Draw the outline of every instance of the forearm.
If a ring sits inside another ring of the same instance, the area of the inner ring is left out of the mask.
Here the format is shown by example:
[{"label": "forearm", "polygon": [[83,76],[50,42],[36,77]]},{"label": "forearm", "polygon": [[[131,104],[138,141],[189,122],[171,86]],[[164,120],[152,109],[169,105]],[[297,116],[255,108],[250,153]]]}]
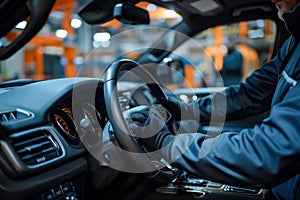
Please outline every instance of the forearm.
[{"label": "forearm", "polygon": [[176,136],[168,136],[168,139],[161,142],[165,147],[162,151],[163,157],[169,162],[180,168],[182,168],[201,178],[233,185],[238,183],[240,186],[249,187],[271,187],[282,182],[298,173],[300,166],[300,147],[299,143],[300,139],[299,128],[300,130],[299,117],[300,106],[299,104],[300,98],[299,94],[300,90],[300,86],[298,85],[291,90],[289,90],[282,102],[272,107],[269,117],[260,124],[251,129],[245,129],[240,132],[227,132],[212,138],[206,135],[198,133],[188,134],[180,134]]},{"label": "forearm", "polygon": [[[217,121],[226,119],[227,120],[239,119],[243,118],[247,116],[256,115],[264,112],[270,109],[271,102],[277,81],[278,74],[276,69],[280,64],[279,60],[275,60],[267,64],[269,65],[264,66],[255,72],[247,79],[245,83],[242,83],[238,86],[228,88],[222,92],[215,93],[203,98],[200,98],[198,101],[200,112],[200,122],[209,122],[212,120]],[[263,74],[269,74],[267,77]]]}]

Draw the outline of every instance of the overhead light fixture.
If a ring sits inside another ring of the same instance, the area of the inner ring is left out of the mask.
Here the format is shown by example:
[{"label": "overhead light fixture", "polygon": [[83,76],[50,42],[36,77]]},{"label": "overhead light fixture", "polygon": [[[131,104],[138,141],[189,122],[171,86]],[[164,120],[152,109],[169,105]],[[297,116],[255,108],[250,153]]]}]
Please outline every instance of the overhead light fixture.
[{"label": "overhead light fixture", "polygon": [[209,11],[217,9],[219,6],[219,5],[216,1],[212,0],[199,0],[201,1],[196,1],[191,3],[190,5],[198,10],[203,13],[209,12]]},{"label": "overhead light fixture", "polygon": [[82,21],[78,19],[75,18],[71,20],[71,26],[76,29],[80,28],[82,24]]},{"label": "overhead light fixture", "polygon": [[98,48],[101,47],[106,48],[110,46],[111,42],[110,41],[106,41],[102,42],[93,41],[92,45],[93,45],[94,48]]},{"label": "overhead light fixture", "polygon": [[55,33],[56,37],[63,39],[67,37],[68,33],[66,30],[62,29],[58,29],[58,31],[57,29]]},{"label": "overhead light fixture", "polygon": [[214,16],[220,14],[224,9],[224,7],[219,0],[186,0],[181,3],[186,7],[194,14],[200,14],[204,16]]},{"label": "overhead light fixture", "polygon": [[165,12],[168,17],[170,18],[174,18],[178,15],[175,11],[171,10],[168,10]]},{"label": "overhead light fixture", "polygon": [[98,32],[100,33],[95,33],[93,37],[94,41],[99,42],[104,42],[109,41],[111,37],[110,33],[106,32]]},{"label": "overhead light fixture", "polygon": [[19,23],[14,27],[17,29],[22,29],[22,30],[26,28],[27,24],[27,22],[25,21],[23,21]]},{"label": "overhead light fixture", "polygon": [[156,5],[152,4],[150,4],[147,6],[147,10],[151,12],[153,12],[157,10],[157,9]]}]

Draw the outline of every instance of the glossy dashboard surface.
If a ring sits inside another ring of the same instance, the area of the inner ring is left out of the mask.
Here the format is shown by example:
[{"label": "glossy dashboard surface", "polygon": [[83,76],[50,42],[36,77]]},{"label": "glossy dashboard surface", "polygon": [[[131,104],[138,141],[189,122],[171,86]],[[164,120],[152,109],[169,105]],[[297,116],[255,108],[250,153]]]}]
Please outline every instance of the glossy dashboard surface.
[{"label": "glossy dashboard surface", "polygon": [[[72,198],[79,199],[90,199],[89,194],[93,190],[104,198],[107,192],[111,196],[118,195],[114,193],[116,181],[122,186],[128,181],[131,188],[126,191],[135,193],[134,188],[142,181],[146,189],[147,185],[137,174],[125,174],[107,167],[97,160],[87,145],[91,145],[104,135],[111,135],[108,128],[109,122],[104,100],[104,82],[98,79],[90,78],[66,78],[60,79],[34,82],[22,85],[0,88],[0,118],[1,122],[0,131],[0,199],[32,199],[36,200]],[[252,190],[244,189],[238,192],[236,188],[220,184],[211,186],[212,182],[203,182],[199,179],[192,191],[189,185],[195,185],[194,181],[187,179],[185,183],[180,183],[175,189],[173,184],[159,188],[158,193],[149,193],[150,200],[155,195],[165,196],[170,195],[170,190],[175,194],[179,191],[183,191],[188,196],[201,193],[206,196],[206,190],[215,195],[221,192],[237,197],[240,193],[260,198],[262,190]],[[124,82],[118,85],[118,95],[120,107],[123,111],[138,105],[150,105],[155,102],[155,98],[147,87],[141,84]]]},{"label": "glossy dashboard surface", "polygon": [[[105,127],[108,121],[104,98],[103,81],[95,78],[65,78],[43,81],[34,81],[22,84],[13,84],[0,88],[0,148],[0,195],[1,199],[46,199],[50,197],[61,197],[66,195],[84,198],[88,175],[98,177],[96,181],[101,183],[100,186],[108,184],[119,173],[105,168],[96,163],[93,169],[89,169],[93,162],[83,141],[98,141],[102,134],[107,131]],[[154,99],[149,91],[138,84],[122,83],[118,85],[120,107],[124,111],[135,105],[142,104],[151,104]],[[72,188],[72,190],[63,192],[62,188]],[[92,137],[86,138],[86,133],[91,133]]]},{"label": "glossy dashboard surface", "polygon": [[[35,82],[21,86],[1,88],[0,109],[1,126],[0,127],[0,142],[1,146],[0,157],[0,163],[1,195],[3,198],[26,199],[36,197],[42,200],[51,186],[55,187],[62,183],[75,185],[85,174],[87,167],[87,162],[84,156],[85,150],[80,140],[78,132],[81,129],[79,120],[88,119],[99,134],[107,121],[106,114],[103,98],[103,83],[98,79],[74,78]],[[77,185],[78,193],[83,190],[83,183]]]}]

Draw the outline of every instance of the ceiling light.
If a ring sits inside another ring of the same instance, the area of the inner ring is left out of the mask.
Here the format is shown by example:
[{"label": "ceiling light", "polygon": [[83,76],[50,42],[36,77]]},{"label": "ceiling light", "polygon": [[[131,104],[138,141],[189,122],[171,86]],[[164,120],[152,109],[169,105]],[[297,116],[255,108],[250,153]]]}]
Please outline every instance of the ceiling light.
[{"label": "ceiling light", "polygon": [[219,4],[217,3],[213,0],[202,0],[200,1],[196,1],[192,3],[191,2],[191,6],[192,6],[198,10],[203,13],[213,10],[219,7]]},{"label": "ceiling light", "polygon": [[14,27],[17,29],[25,29],[27,25],[27,22],[25,21],[23,21],[19,23]]},{"label": "ceiling light", "polygon": [[111,37],[110,33],[106,32],[98,32],[100,33],[95,33],[93,37],[94,41],[99,42],[104,42],[109,41]]},{"label": "ceiling light", "polygon": [[153,12],[157,10],[157,9],[156,5],[152,4],[150,4],[147,6],[147,10],[151,12]]},{"label": "ceiling light", "polygon": [[62,29],[58,29],[58,31],[57,29],[55,33],[56,37],[63,39],[67,37],[68,33],[66,30]]},{"label": "ceiling light", "polygon": [[174,11],[172,10],[168,10],[167,9],[166,14],[169,18],[175,18],[177,15],[178,14]]},{"label": "ceiling light", "polygon": [[78,19],[72,19],[71,22],[71,26],[76,29],[81,27],[82,23],[82,21]]},{"label": "ceiling light", "polygon": [[183,5],[190,9],[191,10],[193,14],[200,14],[204,16],[214,16],[219,14],[224,11],[224,7],[223,6],[220,2],[219,0],[189,0],[187,1],[183,1]]}]

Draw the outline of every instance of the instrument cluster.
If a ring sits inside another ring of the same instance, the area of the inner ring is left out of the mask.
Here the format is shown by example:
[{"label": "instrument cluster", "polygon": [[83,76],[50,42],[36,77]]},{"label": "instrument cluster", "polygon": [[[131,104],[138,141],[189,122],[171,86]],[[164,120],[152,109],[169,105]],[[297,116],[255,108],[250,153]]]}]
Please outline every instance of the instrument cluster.
[{"label": "instrument cluster", "polygon": [[101,134],[106,121],[106,119],[101,112],[97,110],[95,106],[90,103],[85,102],[73,109],[71,106],[60,106],[54,109],[52,116],[53,118],[53,122],[55,127],[62,136],[70,143],[74,145],[81,145],[80,137],[80,133],[88,131],[92,132],[95,134]]}]

